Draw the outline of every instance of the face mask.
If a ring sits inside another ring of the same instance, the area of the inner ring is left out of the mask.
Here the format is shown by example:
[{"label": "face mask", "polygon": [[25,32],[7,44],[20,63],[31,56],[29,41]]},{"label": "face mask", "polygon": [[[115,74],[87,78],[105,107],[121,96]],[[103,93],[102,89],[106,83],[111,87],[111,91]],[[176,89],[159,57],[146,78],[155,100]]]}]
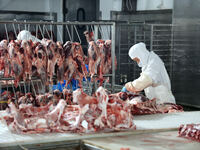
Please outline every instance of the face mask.
[{"label": "face mask", "polygon": [[142,66],[141,60],[138,64],[139,67],[143,67]]}]

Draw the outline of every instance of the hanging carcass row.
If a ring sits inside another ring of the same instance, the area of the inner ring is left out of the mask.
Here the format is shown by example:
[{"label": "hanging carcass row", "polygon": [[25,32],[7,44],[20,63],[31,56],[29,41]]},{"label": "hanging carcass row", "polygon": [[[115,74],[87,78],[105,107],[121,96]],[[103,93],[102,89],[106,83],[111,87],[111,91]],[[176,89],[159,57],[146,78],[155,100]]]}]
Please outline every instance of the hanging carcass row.
[{"label": "hanging carcass row", "polygon": [[[111,48],[111,40],[105,40],[99,39],[95,42],[91,36],[91,33],[87,31],[84,32],[84,33],[86,37],[88,44],[88,59],[89,71],[91,79],[93,79],[93,76],[96,75],[98,76],[97,79],[98,80],[100,81],[100,87],[103,83],[104,79],[103,75],[107,74],[112,73],[112,65]],[[117,67],[117,61],[116,56],[114,61],[115,63],[115,70]]]}]

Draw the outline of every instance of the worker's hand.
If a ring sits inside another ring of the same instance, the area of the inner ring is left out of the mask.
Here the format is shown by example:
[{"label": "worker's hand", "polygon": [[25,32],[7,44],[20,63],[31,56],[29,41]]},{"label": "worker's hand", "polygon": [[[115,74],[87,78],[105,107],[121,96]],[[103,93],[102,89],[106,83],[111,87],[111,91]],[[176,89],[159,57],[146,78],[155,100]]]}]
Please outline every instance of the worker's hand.
[{"label": "worker's hand", "polygon": [[122,92],[127,92],[127,89],[124,87],[126,86],[124,86],[121,91]]},{"label": "worker's hand", "polygon": [[129,82],[125,84],[125,86],[126,90],[131,92],[136,93],[137,92],[135,88],[132,84],[132,82]]}]

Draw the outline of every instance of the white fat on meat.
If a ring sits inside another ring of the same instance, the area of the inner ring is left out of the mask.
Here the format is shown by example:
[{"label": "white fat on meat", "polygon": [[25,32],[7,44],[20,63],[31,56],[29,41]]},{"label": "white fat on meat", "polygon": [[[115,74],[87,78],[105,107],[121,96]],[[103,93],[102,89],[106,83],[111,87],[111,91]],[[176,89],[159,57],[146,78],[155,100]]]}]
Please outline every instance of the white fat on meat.
[{"label": "white fat on meat", "polygon": [[11,103],[9,104],[11,115],[14,116],[14,120],[13,125],[16,124],[18,128],[22,130],[26,130],[24,119],[17,109],[13,103]]},{"label": "white fat on meat", "polygon": [[110,127],[111,126],[107,118],[107,109],[108,99],[109,99],[108,95],[103,87],[99,87],[96,92],[96,94],[98,102],[98,106],[102,111],[101,115],[96,119],[94,123],[95,125],[101,127],[99,128],[103,128],[104,126],[104,122],[103,124],[102,119],[104,116],[107,121],[107,123]]},{"label": "white fat on meat", "polygon": [[48,128],[47,121],[45,118],[33,117],[35,118],[28,118],[24,120],[27,126],[27,129],[32,130],[39,128]]},{"label": "white fat on meat", "polygon": [[78,99],[82,92],[81,93],[81,89],[76,89],[78,90],[73,91],[73,103],[78,103]]},{"label": "white fat on meat", "polygon": [[135,97],[129,101],[129,104],[134,104],[135,105],[142,102],[141,98],[143,97],[140,96],[136,96],[138,97]]},{"label": "white fat on meat", "polygon": [[62,114],[63,114],[66,104],[65,100],[61,99],[55,108],[50,112],[46,115],[48,119],[51,123],[54,122],[59,122],[60,119]]}]

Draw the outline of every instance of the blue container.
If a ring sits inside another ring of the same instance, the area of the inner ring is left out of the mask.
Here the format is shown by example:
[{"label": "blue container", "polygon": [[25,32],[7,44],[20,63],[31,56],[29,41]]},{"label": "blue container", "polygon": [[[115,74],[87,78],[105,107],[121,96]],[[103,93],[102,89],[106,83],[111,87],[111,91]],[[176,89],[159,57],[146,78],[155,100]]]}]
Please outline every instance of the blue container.
[{"label": "blue container", "polygon": [[[79,81],[78,83],[78,80],[72,79],[71,83],[69,85],[68,83],[67,88],[67,89],[71,89],[70,85],[71,84],[72,88],[73,91],[77,89],[77,88],[81,88],[78,86]],[[52,90],[56,90],[57,89],[62,92],[62,90],[65,86],[66,84],[66,80],[64,80],[64,81],[61,85],[60,81],[57,85],[53,85]],[[89,70],[88,65],[85,65],[88,72],[89,72]],[[90,81],[90,79],[88,76],[87,80]],[[86,81],[84,77],[83,80],[84,81]]]}]

